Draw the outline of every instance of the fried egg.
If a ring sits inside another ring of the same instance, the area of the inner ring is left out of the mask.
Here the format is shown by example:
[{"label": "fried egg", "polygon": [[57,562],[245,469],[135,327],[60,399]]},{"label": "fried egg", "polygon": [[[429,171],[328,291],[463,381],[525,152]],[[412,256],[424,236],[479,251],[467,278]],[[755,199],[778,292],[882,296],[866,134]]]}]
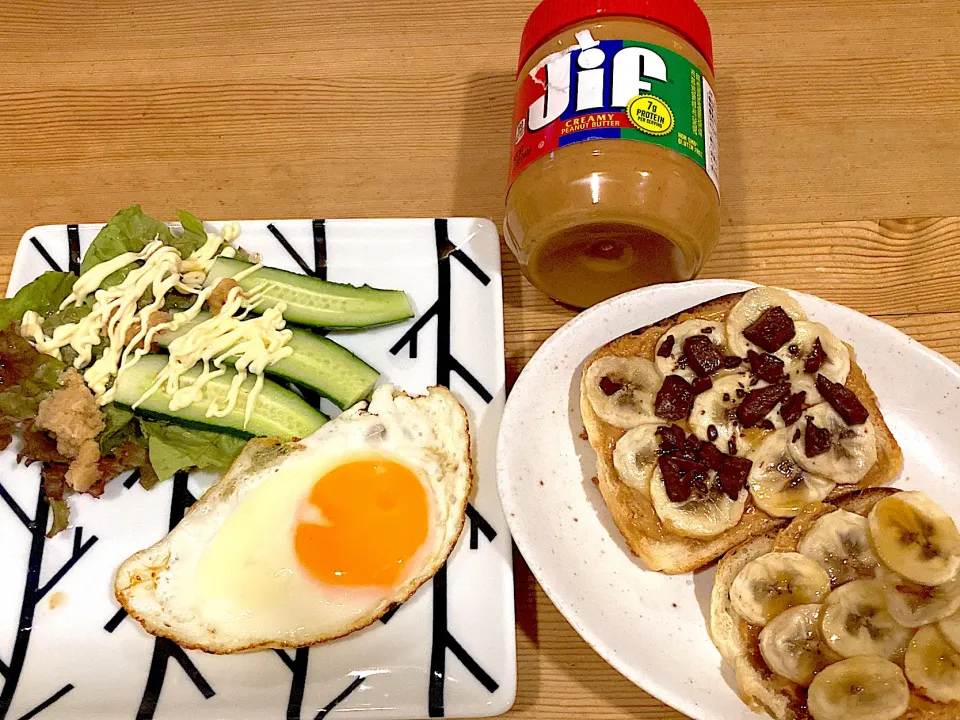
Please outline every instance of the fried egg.
[{"label": "fried egg", "polygon": [[443,565],[462,531],[472,479],[469,432],[465,411],[447,388],[431,388],[426,396],[411,397],[386,384],[376,389],[369,404],[356,405],[302,441],[283,443],[252,439],[227,473],[198,501],[165,539],[127,559],[118,570],[114,591],[119,602],[149,633],[170,638],[182,646],[218,653],[311,645],[340,637],[372,623],[392,607],[406,600]]}]

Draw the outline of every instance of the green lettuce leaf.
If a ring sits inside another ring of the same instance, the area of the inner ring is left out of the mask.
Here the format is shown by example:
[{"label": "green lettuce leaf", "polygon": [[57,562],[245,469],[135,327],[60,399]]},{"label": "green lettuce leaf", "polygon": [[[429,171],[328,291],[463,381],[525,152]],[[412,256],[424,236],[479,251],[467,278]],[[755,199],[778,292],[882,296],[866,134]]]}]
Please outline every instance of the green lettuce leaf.
[{"label": "green lettuce leaf", "polygon": [[160,422],[140,420],[140,424],[148,440],[150,461],[158,478],[167,479],[180,469],[198,468],[204,470],[226,470],[246,444],[246,440],[220,433],[197,430]]},{"label": "green lettuce leaf", "polygon": [[188,212],[183,210],[178,210],[178,217],[183,228],[181,237],[175,237],[172,243],[181,253],[181,257],[186,257],[203,245],[206,241],[207,237],[206,232],[201,221],[195,216]]},{"label": "green lettuce leaf", "polygon": [[[158,239],[169,245],[176,247],[184,258],[200,247],[206,240],[206,234],[200,220],[186,211],[179,211],[178,215],[184,227],[183,233],[175,236],[166,223],[147,216],[138,205],[133,205],[118,212],[101,230],[85,253],[80,269],[81,274],[93,267],[127,252],[139,252],[149,242]],[[114,272],[103,282],[102,287],[109,287],[122,281],[132,268],[128,267]]]},{"label": "green lettuce leaf", "polygon": [[69,523],[70,511],[69,506],[65,500],[49,500],[49,505],[52,512],[52,521],[51,526],[46,535],[47,538],[53,538],[68,527]]},{"label": "green lettuce leaf", "polygon": [[64,364],[55,358],[37,352],[27,340],[21,337],[11,324],[0,329],[0,421],[17,422],[36,417],[39,404],[51,391],[59,387],[59,375],[64,369]]},{"label": "green lettuce leaf", "polygon": [[102,455],[107,455],[126,441],[138,443],[142,437],[138,425],[134,420],[134,413],[110,403],[102,408],[105,426],[98,439]]},{"label": "green lettuce leaf", "polygon": [[[138,205],[133,205],[118,212],[100,231],[84,255],[80,269],[81,274],[101,263],[112,259],[126,252],[139,252],[149,242],[155,239],[159,239],[166,243],[171,243],[172,233],[167,225],[146,215]],[[115,284],[123,279],[127,273],[121,269],[109,277],[112,282],[104,282],[105,286]],[[119,279],[114,278],[119,275]]]},{"label": "green lettuce leaf", "polygon": [[50,271],[44,273],[18,291],[13,298],[0,299],[0,327],[6,327],[11,322],[19,323],[24,313],[30,309],[45,317],[58,312],[59,306],[71,292],[77,277],[69,273]]}]

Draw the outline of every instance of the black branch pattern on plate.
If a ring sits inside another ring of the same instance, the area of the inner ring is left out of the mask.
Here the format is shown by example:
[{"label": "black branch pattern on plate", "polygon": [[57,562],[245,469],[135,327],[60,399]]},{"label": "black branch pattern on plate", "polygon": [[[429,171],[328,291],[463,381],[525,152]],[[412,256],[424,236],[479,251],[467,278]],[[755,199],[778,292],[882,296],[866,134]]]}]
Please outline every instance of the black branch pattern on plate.
[{"label": "black branch pattern on plate", "polygon": [[[310,276],[321,278],[325,275],[325,266],[321,272],[317,264],[312,268],[273,223],[268,223],[267,228],[271,233],[304,273]],[[317,227],[316,222],[324,223],[321,221],[314,221],[314,237],[315,249],[318,242]],[[325,249],[322,255],[317,255],[315,259],[325,263]],[[325,248],[325,231],[321,231],[320,238]]]},{"label": "black branch pattern on plate", "polygon": [[51,255],[44,245],[35,237],[31,237],[29,240],[32,245],[38,252],[50,268],[54,271],[59,272],[63,271],[61,267]]},{"label": "black branch pattern on plate", "polygon": [[[91,536],[84,541],[82,527],[75,527],[72,555],[54,572],[46,583],[41,584],[41,572],[49,514],[49,506],[46,500],[42,483],[39,483],[35,512],[31,518],[0,483],[0,499],[12,512],[30,536],[31,540],[17,629],[12,652],[9,660],[0,659],[0,677],[4,681],[0,694],[0,720],[4,720],[8,714],[25,664],[37,607],[47,594],[55,587],[98,540],[97,536]],[[33,717],[54,703],[74,688],[69,684],[54,693],[45,701],[24,715],[21,719]]]},{"label": "black branch pattern on plate", "polygon": [[[308,275],[323,280],[327,279],[326,223],[325,219],[313,219],[312,224],[312,231],[314,251],[314,263],[312,268],[273,223],[268,223],[267,228],[303,272]],[[306,393],[313,392],[302,388],[297,388],[308,401],[319,407],[316,403],[320,397],[317,393],[313,398]],[[312,332],[322,335],[326,335],[328,330],[319,328],[311,328]]]},{"label": "black branch pattern on plate", "polygon": [[[151,661],[140,705],[136,716],[137,720],[153,720],[160,699],[170,660],[176,661],[203,697],[210,700],[216,693],[183,649],[167,638],[155,638]],[[172,530],[182,519],[185,513],[197,500],[188,487],[189,474],[182,470],[174,474],[169,523],[168,529]],[[122,621],[123,616],[117,613],[105,627],[109,633]]]},{"label": "black branch pattern on plate", "polygon": [[[452,374],[458,374],[485,403],[491,403],[493,396],[466,368],[452,353],[450,346],[451,301],[452,297],[451,276],[451,257],[457,259],[484,287],[490,283],[490,277],[461,249],[456,247],[449,238],[448,221],[442,218],[433,221],[438,262],[438,287],[437,300],[404,334],[389,351],[396,356],[404,347],[408,347],[411,358],[417,358],[417,337],[430,320],[436,319],[437,356],[436,363],[436,384],[449,387]],[[478,681],[491,693],[498,689],[498,684],[470,655],[448,629],[447,594],[447,573],[445,564],[433,578],[432,640],[428,690],[428,712],[430,717],[443,717],[445,713],[446,654],[448,649]],[[471,548],[476,549],[478,542],[477,532],[482,532],[490,541],[497,535],[491,526],[471,504],[468,509],[471,525]]]},{"label": "black branch pattern on plate", "polygon": [[79,276],[81,263],[80,250],[79,226],[75,224],[69,224],[67,227],[68,251],[68,271]]},{"label": "black branch pattern on plate", "polygon": [[[286,720],[302,720],[302,709],[306,685],[306,679],[309,660],[309,648],[297,648],[292,657],[287,650],[278,649],[274,651],[293,674],[286,712]],[[363,675],[357,675],[344,690],[315,714],[314,720],[320,720],[325,717],[359,688],[367,677]]]}]

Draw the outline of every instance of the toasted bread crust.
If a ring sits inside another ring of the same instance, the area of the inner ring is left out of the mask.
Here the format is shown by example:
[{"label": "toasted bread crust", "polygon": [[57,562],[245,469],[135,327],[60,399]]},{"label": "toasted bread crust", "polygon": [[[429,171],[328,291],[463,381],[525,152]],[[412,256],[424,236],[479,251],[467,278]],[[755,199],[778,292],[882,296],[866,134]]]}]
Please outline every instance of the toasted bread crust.
[{"label": "toasted bread crust", "polygon": [[[631,488],[620,479],[613,464],[613,448],[625,431],[601,420],[591,407],[582,378],[581,385],[581,413],[590,443],[597,455],[597,474],[598,486],[615,523],[632,551],[651,569],[671,574],[684,573],[702,567],[748,539],[787,525],[791,519],[771,517],[749,502],[742,518],[738,525],[713,538],[697,539],[676,535],[663,528],[650,500],[642,493]],[[654,358],[657,340],[673,325],[688,319],[724,320],[728,312],[745,293],[741,292],[715,298],[618,338],[597,350],[585,364],[585,369],[597,359],[608,356]],[[878,445],[878,462],[856,486],[838,486],[831,497],[848,492],[854,488],[864,488],[887,484],[899,474],[903,464],[902,452],[882,417],[876,398],[851,349],[851,369],[846,386],[856,393],[869,412],[875,426]]]},{"label": "toasted bread crust", "polygon": [[[767,668],[760,655],[758,640],[759,629],[752,627],[735,612],[730,601],[730,588],[739,571],[752,559],[773,551],[793,551],[816,518],[840,508],[865,516],[881,499],[900,491],[890,488],[869,488],[850,491],[832,500],[830,504],[822,504],[793,520],[790,525],[781,531],[771,530],[732,549],[718,563],[711,599],[709,624],[710,636],[724,660],[733,666],[739,686],[738,693],[743,701],[756,712],[765,712],[777,720],[813,720],[805,705],[806,689],[773,673]],[[960,703],[941,704],[933,702],[911,690],[910,706],[899,720],[949,720],[960,716]]]}]

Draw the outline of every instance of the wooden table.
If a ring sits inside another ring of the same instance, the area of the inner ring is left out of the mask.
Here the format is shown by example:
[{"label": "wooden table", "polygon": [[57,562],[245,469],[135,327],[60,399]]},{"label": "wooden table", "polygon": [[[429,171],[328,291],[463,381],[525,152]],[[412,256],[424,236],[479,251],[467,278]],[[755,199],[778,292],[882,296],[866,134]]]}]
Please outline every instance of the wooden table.
[{"label": "wooden table", "polygon": [[[206,218],[414,216],[479,215],[501,221],[518,39],[534,0],[294,0],[259,2],[252,0],[54,2],[50,0],[7,0],[0,5],[0,280],[5,285],[16,244],[23,230],[35,224],[103,220],[134,200],[154,214],[169,217],[181,205]],[[929,219],[960,213],[960,13],[955,0],[702,0],[715,35],[725,235],[704,275],[748,278],[813,292],[881,318],[956,360],[960,358],[960,219]],[[519,688],[514,718],[682,718],[623,678],[584,643],[545,597],[517,556]],[[505,256],[507,373],[511,382],[540,343],[571,315],[529,287]]]}]

